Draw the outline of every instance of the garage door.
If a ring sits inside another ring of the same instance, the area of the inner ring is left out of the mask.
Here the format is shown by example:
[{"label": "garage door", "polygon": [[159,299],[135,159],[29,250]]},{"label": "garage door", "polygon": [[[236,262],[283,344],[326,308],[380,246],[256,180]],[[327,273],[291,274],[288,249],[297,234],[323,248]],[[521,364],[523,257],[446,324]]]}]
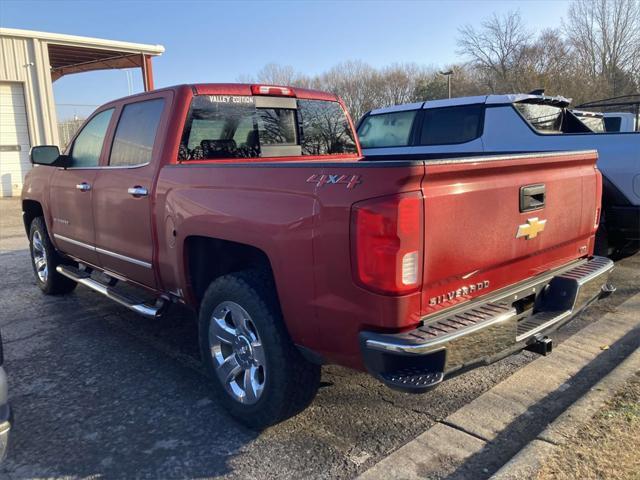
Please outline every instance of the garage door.
[{"label": "garage door", "polygon": [[15,196],[20,194],[25,174],[31,167],[29,159],[30,145],[24,95],[22,84],[16,83],[0,83],[0,196]]}]

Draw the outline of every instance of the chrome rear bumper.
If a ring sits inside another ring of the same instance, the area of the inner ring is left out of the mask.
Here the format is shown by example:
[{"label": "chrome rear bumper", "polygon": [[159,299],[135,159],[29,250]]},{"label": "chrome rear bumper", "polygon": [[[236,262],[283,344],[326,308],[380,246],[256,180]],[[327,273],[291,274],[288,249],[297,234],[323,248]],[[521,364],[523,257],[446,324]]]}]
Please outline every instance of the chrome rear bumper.
[{"label": "chrome rear bumper", "polygon": [[[593,257],[564,270],[513,286],[425,320],[421,326],[411,331],[398,334],[361,333],[361,342],[365,363],[370,372],[391,387],[412,391],[420,391],[439,383],[445,375],[470,365],[491,360],[525,347],[567,322],[579,311],[603,293],[610,293],[613,289],[606,283],[614,265],[610,259],[602,257]],[[527,298],[533,307],[521,312],[522,298]]]}]

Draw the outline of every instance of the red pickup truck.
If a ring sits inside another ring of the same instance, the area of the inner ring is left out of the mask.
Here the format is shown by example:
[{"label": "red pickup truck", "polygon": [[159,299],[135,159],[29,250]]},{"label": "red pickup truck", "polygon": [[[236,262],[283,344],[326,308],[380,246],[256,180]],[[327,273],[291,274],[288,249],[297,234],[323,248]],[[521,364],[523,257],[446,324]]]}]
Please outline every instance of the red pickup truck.
[{"label": "red pickup truck", "polygon": [[466,158],[363,160],[351,120],[339,98],[324,92],[263,85],[201,84],[168,88],[121,99],[98,108],[62,155],[55,146],[33,147],[31,157],[36,166],[27,176],[21,199],[37,283],[46,294],[68,293],[80,283],[141,314],[156,318],[173,302],[182,302],[198,312],[201,355],[221,402],[240,420],[259,428],[293,415],[311,402],[318,388],[321,364],[333,363],[368,371],[390,387],[417,393],[441,383],[445,375],[526,347],[547,354],[552,347],[548,335],[593,300],[613,289],[606,281],[613,262],[592,255],[600,208],[601,182],[594,151]]}]

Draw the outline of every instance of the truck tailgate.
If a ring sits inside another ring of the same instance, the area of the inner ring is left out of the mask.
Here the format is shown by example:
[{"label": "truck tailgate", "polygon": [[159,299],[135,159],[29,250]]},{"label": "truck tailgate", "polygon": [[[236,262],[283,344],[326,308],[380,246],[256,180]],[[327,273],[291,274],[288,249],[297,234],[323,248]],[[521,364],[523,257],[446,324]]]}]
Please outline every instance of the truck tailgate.
[{"label": "truck tailgate", "polygon": [[422,311],[423,315],[438,311],[563,265],[592,253],[594,237],[600,208],[601,176],[595,167],[597,152],[587,151],[444,160],[426,163],[426,173],[422,183],[424,198],[425,232]]}]

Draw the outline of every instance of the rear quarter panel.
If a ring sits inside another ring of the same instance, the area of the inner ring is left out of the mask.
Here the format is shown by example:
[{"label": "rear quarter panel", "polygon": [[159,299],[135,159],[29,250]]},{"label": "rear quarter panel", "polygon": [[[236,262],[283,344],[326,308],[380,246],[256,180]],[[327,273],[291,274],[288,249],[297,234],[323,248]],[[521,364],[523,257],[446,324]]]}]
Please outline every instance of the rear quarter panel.
[{"label": "rear quarter panel", "polygon": [[[222,239],[254,246],[266,254],[271,264],[285,321],[294,342],[316,351],[328,360],[355,367],[361,366],[357,336],[360,330],[367,328],[398,328],[398,318],[407,325],[417,323],[421,300],[419,293],[402,297],[391,297],[374,294],[356,286],[352,279],[349,230],[351,205],[359,200],[404,191],[419,190],[424,167],[421,163],[411,166],[401,164],[387,167],[365,162],[306,163],[291,164],[222,164],[165,166],[161,171],[157,187],[155,213],[158,223],[159,243],[158,265],[165,291],[172,291],[189,286],[185,262],[185,241],[188,236],[197,235]],[[359,175],[360,183],[349,189],[345,183],[330,184],[319,181],[322,175]],[[188,303],[196,304],[193,296],[186,292]]]}]

